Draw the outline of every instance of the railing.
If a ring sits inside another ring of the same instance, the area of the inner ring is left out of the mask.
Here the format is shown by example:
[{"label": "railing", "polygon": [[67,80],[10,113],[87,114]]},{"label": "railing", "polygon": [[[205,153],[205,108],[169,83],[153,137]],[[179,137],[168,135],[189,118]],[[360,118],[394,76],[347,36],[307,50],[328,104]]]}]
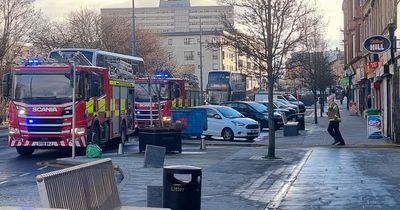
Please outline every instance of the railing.
[{"label": "railing", "polygon": [[36,178],[42,205],[48,208],[64,208],[72,210],[104,210],[117,209],[121,207],[121,204],[115,178],[113,165],[111,159],[108,158],[60,170],[39,175]]}]

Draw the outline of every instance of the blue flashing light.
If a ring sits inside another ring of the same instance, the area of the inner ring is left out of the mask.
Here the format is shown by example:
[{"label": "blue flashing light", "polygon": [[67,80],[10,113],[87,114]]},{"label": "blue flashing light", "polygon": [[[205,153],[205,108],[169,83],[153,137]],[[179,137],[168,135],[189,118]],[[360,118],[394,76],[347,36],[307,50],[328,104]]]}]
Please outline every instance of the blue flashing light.
[{"label": "blue flashing light", "polygon": [[138,114],[141,114],[141,112],[139,111],[135,112]]},{"label": "blue flashing light", "polygon": [[32,124],[33,122],[32,118],[31,120],[30,118],[28,121],[29,124]]},{"label": "blue flashing light", "polygon": [[44,63],[44,60],[43,59],[35,58],[32,58],[28,59],[21,59],[21,62],[20,63],[24,65],[40,65]]},{"label": "blue flashing light", "polygon": [[158,70],[156,71],[154,76],[157,78],[171,78],[172,76],[170,72],[163,70]]}]

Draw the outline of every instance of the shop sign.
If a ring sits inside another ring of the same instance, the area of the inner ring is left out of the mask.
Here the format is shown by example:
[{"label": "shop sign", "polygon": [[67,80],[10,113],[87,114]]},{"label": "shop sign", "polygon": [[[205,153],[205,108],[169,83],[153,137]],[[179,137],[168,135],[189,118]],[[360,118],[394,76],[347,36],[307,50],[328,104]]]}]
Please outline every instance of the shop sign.
[{"label": "shop sign", "polygon": [[375,69],[379,67],[379,62],[370,62],[368,63],[369,67],[370,68]]},{"label": "shop sign", "polygon": [[391,48],[391,43],[389,39],[383,36],[379,35],[375,35],[368,38],[364,41],[363,45],[366,50],[371,53],[381,53],[386,51]]}]

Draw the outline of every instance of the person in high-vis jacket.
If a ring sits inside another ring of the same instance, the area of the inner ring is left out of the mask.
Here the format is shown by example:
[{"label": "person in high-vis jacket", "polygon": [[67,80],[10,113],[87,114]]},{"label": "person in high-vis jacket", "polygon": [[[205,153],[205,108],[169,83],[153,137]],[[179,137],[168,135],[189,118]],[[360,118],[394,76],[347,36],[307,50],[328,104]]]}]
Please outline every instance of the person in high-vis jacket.
[{"label": "person in high-vis jacket", "polygon": [[328,109],[328,113],[329,125],[327,130],[330,135],[334,138],[334,143],[331,145],[337,145],[335,144],[341,145],[345,145],[345,142],[343,138],[339,129],[339,124],[341,121],[341,119],[338,105],[335,103],[335,99],[334,95],[332,95],[328,97],[328,105],[329,105]]}]

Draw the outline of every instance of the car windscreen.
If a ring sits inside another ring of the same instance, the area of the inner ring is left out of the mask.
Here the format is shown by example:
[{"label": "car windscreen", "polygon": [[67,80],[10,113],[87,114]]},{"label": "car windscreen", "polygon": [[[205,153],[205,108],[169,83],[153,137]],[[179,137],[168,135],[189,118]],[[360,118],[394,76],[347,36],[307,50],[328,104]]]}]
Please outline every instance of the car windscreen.
[{"label": "car windscreen", "polygon": [[226,118],[232,119],[237,118],[243,118],[244,116],[242,114],[235,110],[229,107],[220,107],[216,109]]},{"label": "car windscreen", "polygon": [[297,101],[297,99],[292,95],[287,95],[286,98],[287,99],[290,101]]},{"label": "car windscreen", "polygon": [[258,103],[248,103],[250,106],[258,112],[262,113],[266,113],[267,111],[267,107],[265,105]]}]

